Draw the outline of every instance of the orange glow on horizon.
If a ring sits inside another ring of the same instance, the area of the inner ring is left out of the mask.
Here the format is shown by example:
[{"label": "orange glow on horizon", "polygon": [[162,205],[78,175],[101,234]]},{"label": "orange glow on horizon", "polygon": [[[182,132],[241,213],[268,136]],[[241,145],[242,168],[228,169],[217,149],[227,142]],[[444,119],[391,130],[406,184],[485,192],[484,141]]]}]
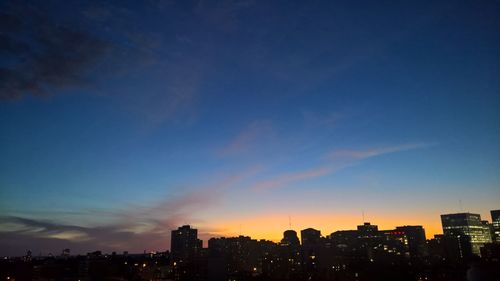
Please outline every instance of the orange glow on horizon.
[{"label": "orange glow on horizon", "polygon": [[[284,215],[264,215],[223,220],[214,221],[210,221],[206,224],[215,228],[221,230],[202,238],[221,237],[232,237],[242,235],[251,237],[254,239],[264,239],[276,242],[280,241],[283,236],[283,232],[288,229],[296,230],[300,238],[300,231],[309,227],[317,229],[321,231],[322,236],[326,236],[338,230],[352,230],[356,229],[358,225],[362,224],[362,219],[358,216],[342,215],[344,216],[333,216],[330,214],[319,214],[311,215],[305,214],[291,217],[291,228],[289,225],[288,216]],[[366,220],[365,221],[378,226],[380,230],[394,229],[396,226],[411,225],[422,225],[425,230],[427,239],[431,238],[436,234],[442,233],[441,226],[439,218],[430,218],[417,217],[413,218],[393,218]]]}]

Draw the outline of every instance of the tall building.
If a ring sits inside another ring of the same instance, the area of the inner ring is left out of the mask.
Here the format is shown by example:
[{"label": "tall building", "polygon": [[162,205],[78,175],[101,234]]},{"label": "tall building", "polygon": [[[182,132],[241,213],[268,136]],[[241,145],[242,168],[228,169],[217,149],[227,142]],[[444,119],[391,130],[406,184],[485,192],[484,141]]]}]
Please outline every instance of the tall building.
[{"label": "tall building", "polygon": [[500,243],[500,210],[491,210],[490,213],[491,213],[492,223],[492,240],[497,243]]},{"label": "tall building", "polygon": [[173,230],[171,236],[171,253],[174,261],[187,260],[196,257],[202,248],[202,241],[198,239],[197,234],[197,229],[192,228],[188,225],[180,226],[177,230]]},{"label": "tall building", "polygon": [[464,235],[453,236],[445,235],[435,235],[434,238],[428,241],[428,249],[430,258],[436,260],[440,260],[444,259],[456,262],[461,259],[471,257],[472,253],[471,245],[469,237]]},{"label": "tall building", "polygon": [[399,226],[395,228],[395,232],[401,233],[405,235],[409,253],[411,257],[420,257],[425,256],[427,252],[426,245],[426,240],[425,231],[422,226]]},{"label": "tall building", "polygon": [[303,247],[313,247],[319,244],[321,239],[321,232],[318,230],[312,228],[308,228],[301,231],[301,243]]},{"label": "tall building", "polygon": [[279,265],[281,273],[281,276],[285,276],[286,279],[291,279],[294,274],[300,270],[301,266],[301,259],[300,242],[296,231],[292,230],[286,230],[283,234],[283,238],[280,243],[279,252],[280,260]]},{"label": "tall building", "polygon": [[255,273],[262,272],[262,267],[259,261],[260,255],[261,245],[258,241],[247,236],[241,236],[237,237],[233,237],[227,238],[223,237],[219,238],[211,238],[208,242],[208,252],[210,257],[214,257],[221,258],[226,264],[226,268],[231,272],[240,272],[242,271]]},{"label": "tall building", "polygon": [[301,231],[301,236],[302,252],[309,266],[313,266],[317,263],[314,259],[318,256],[321,251],[322,246],[321,235],[320,231],[312,228],[308,228]]},{"label": "tall building", "polygon": [[292,230],[286,230],[283,235],[284,236],[282,240],[281,239],[281,244],[285,246],[292,246],[296,247],[300,246],[300,242],[296,231]]},{"label": "tall building", "polygon": [[[444,235],[457,238],[461,241],[469,241],[465,243],[471,245],[460,244],[466,246],[470,246],[473,255],[480,255],[480,248],[486,243],[491,243],[491,235],[489,227],[482,222],[479,214],[465,213],[456,213],[454,214],[447,214],[441,215],[442,226]],[[464,235],[468,239],[462,239]]]}]

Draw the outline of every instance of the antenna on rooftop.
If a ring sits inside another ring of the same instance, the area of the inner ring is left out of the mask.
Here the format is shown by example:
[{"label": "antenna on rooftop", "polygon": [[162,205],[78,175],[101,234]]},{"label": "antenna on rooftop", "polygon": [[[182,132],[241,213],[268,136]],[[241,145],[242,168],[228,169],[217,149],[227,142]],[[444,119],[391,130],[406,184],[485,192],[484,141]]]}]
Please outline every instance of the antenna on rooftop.
[{"label": "antenna on rooftop", "polygon": [[362,210],[362,223],[363,225],[365,221],[365,217],[364,210]]},{"label": "antenna on rooftop", "polygon": [[290,215],[288,216],[289,222],[289,229],[293,228],[290,226],[292,225],[291,222],[291,216]]},{"label": "antenna on rooftop", "polygon": [[464,212],[462,204],[462,200],[460,198],[459,201],[459,207],[461,212]]}]

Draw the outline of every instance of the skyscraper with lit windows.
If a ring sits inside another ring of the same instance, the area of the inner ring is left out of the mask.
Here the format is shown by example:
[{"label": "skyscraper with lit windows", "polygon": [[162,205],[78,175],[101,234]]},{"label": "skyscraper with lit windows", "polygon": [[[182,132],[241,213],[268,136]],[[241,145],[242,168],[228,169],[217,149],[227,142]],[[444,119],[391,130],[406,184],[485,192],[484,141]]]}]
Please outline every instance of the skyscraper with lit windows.
[{"label": "skyscraper with lit windows", "polygon": [[[485,244],[491,242],[491,235],[489,227],[482,222],[479,214],[465,213],[457,213],[453,214],[447,214],[441,215],[442,225],[444,236],[455,237],[461,241],[468,241],[465,246],[470,246],[473,255],[480,255],[480,248]],[[466,239],[461,239],[465,237]]]},{"label": "skyscraper with lit windows", "polygon": [[492,240],[497,243],[500,243],[500,210],[491,210],[490,213],[491,213],[492,223]]}]

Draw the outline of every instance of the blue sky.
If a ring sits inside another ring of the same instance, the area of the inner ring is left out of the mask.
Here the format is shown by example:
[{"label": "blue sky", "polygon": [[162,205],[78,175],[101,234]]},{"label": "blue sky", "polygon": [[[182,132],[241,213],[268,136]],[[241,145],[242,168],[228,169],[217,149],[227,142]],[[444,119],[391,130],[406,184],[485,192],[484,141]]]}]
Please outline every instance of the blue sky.
[{"label": "blue sky", "polygon": [[[41,252],[57,251],[66,244],[82,252],[102,248],[109,251],[127,245],[134,251],[166,249],[170,228],[188,222],[200,228],[204,236],[236,234],[241,223],[248,234],[275,240],[288,225],[288,214],[297,217],[296,227],[309,226],[301,214],[339,220],[337,224],[326,221],[316,223],[325,233],[360,223],[346,220],[365,210],[372,222],[389,228],[399,223],[423,224],[431,234],[439,231],[440,213],[459,211],[459,199],[468,211],[481,213],[487,219],[489,209],[497,209],[500,196],[500,141],[499,8],[496,2],[419,1],[414,3],[317,1],[309,4],[298,1],[144,1],[78,1],[70,5],[61,1],[17,1],[2,4],[0,71],[0,189],[1,233],[7,241],[22,241],[6,249],[5,254],[20,254],[33,245]],[[269,231],[254,227],[254,222],[268,215],[284,223],[268,225]],[[111,238],[113,243],[99,243]]]}]

